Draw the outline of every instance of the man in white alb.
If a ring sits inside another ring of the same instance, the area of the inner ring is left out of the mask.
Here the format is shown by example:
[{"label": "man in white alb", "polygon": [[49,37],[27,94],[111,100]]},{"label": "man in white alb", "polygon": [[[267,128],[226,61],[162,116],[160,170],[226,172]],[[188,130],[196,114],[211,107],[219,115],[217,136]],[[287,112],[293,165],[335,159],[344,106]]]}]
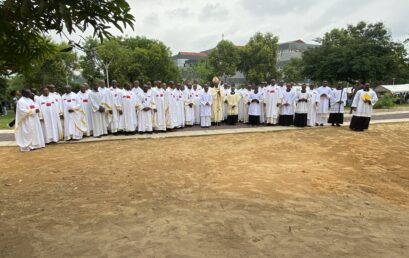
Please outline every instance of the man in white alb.
[{"label": "man in white alb", "polygon": [[327,122],[329,114],[329,108],[331,95],[332,89],[328,86],[328,82],[324,80],[323,85],[318,88],[317,91],[319,99],[319,105],[317,113],[317,123],[321,126],[323,126]]},{"label": "man in white alb", "polygon": [[200,95],[200,105],[201,127],[204,128],[209,128],[211,125],[211,118],[212,112],[211,108],[212,102],[212,97],[209,91],[209,85],[205,84],[203,88],[203,90]]},{"label": "man in white alb", "polygon": [[38,115],[40,111],[38,106],[31,98],[31,91],[27,89],[21,90],[22,96],[17,102],[15,125],[15,138],[18,145],[21,151],[30,151],[36,149],[45,147],[44,137],[41,126],[39,117]]},{"label": "man in white alb", "polygon": [[53,142],[55,143],[63,139],[63,130],[60,118],[59,111],[59,106],[55,99],[49,95],[49,88],[45,87],[42,92],[43,94],[38,98],[37,103],[39,107],[40,111],[39,115],[41,120],[42,130],[44,135],[45,143],[49,143]]}]

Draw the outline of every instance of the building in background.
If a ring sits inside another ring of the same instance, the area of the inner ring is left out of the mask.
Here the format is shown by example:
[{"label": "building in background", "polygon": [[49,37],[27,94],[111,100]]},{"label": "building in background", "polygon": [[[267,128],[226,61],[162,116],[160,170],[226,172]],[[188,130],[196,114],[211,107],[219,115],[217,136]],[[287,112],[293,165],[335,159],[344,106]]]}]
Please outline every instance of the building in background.
[{"label": "building in background", "polygon": [[[293,58],[302,58],[302,53],[309,48],[316,47],[319,45],[308,44],[301,40],[296,40],[294,41],[286,42],[278,44],[277,59],[277,69],[280,70]],[[211,49],[200,52],[180,52],[176,55],[172,56],[172,59],[175,63],[179,69],[181,69],[182,78],[186,80],[189,73],[184,72],[185,68],[191,67],[199,62],[204,59],[208,58],[208,54],[213,50]],[[227,79],[227,83],[242,83],[246,82],[244,74],[238,71],[235,75]]]},{"label": "building in background", "polygon": [[192,66],[193,65],[194,65],[201,61],[199,60],[205,59],[208,57],[208,53],[200,52],[180,52],[176,55],[172,56],[172,59],[179,68]]},{"label": "building in background", "polygon": [[316,47],[319,45],[312,44],[308,44],[301,40],[296,40],[294,41],[286,42],[278,44],[277,62],[277,66],[278,70],[280,70],[293,58],[300,58],[301,60],[303,52],[310,48]]}]

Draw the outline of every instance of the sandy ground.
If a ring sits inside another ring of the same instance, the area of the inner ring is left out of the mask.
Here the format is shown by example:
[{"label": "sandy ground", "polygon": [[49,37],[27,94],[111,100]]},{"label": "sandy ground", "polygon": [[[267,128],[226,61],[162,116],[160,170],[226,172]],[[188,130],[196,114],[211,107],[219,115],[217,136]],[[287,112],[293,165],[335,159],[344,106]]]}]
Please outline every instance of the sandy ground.
[{"label": "sandy ground", "polygon": [[50,146],[43,150],[21,154],[17,148],[0,148],[0,257],[249,257],[409,257],[409,123],[400,124],[374,125],[366,133],[355,133],[343,128],[338,128],[222,136],[68,144]]}]

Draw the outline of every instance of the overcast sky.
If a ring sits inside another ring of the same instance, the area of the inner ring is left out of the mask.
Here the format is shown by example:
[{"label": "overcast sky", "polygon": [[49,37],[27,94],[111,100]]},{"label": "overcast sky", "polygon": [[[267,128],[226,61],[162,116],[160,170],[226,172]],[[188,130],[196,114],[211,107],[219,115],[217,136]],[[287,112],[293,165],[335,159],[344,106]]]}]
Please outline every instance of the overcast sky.
[{"label": "overcast sky", "polygon": [[[137,35],[160,40],[170,47],[174,54],[180,51],[187,51],[198,52],[212,48],[221,40],[223,32],[225,39],[230,40],[237,45],[244,45],[255,32],[269,32],[279,36],[279,42],[301,39],[308,42],[317,37],[321,37],[324,33],[336,27],[344,27],[348,24],[355,24],[359,21],[376,22],[380,21],[384,22],[396,40],[402,40],[409,37],[409,0],[267,0],[153,0],[127,0],[132,8],[131,12],[135,17],[134,31],[127,29],[125,34],[129,36]],[[122,35],[119,31],[113,31],[114,35]]]}]

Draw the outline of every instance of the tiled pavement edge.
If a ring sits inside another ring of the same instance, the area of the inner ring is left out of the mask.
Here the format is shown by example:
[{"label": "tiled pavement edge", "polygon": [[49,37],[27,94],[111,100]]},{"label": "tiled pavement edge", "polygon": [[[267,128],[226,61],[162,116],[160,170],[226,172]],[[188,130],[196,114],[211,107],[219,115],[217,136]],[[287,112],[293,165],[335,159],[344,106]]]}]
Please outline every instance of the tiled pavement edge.
[{"label": "tiled pavement edge", "polygon": [[[275,127],[261,126],[259,127],[236,128],[228,129],[206,130],[182,131],[184,130],[179,131],[155,134],[149,134],[125,136],[108,136],[100,138],[87,137],[79,141],[73,141],[67,142],[63,141],[57,144],[78,144],[91,142],[112,141],[126,140],[139,139],[157,139],[170,138],[203,136],[218,135],[234,134],[249,133],[262,133],[279,131],[296,130],[318,130],[323,128],[327,128],[330,126],[320,127],[307,128],[285,127],[279,126]],[[400,118],[396,119],[389,119],[375,120],[371,121],[371,124],[399,123],[409,123],[409,118]],[[0,147],[16,147],[17,145],[15,141],[0,141]],[[343,127],[349,126],[349,123],[343,125]]]}]

